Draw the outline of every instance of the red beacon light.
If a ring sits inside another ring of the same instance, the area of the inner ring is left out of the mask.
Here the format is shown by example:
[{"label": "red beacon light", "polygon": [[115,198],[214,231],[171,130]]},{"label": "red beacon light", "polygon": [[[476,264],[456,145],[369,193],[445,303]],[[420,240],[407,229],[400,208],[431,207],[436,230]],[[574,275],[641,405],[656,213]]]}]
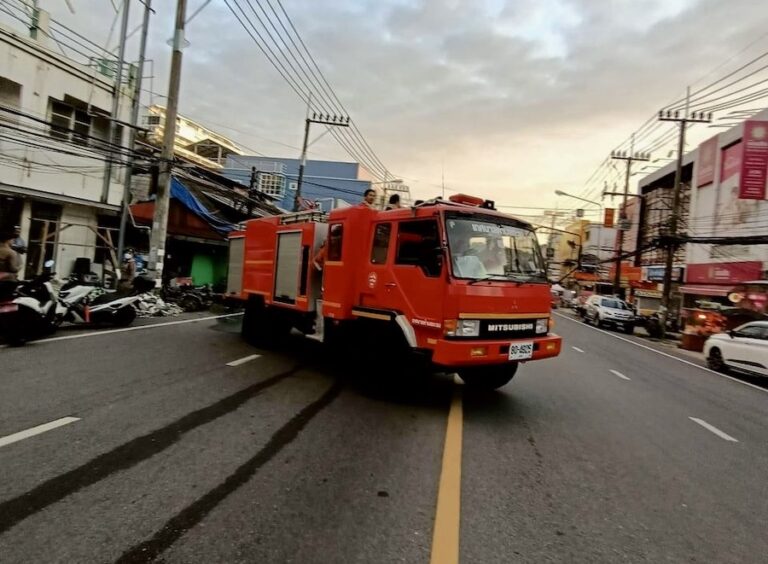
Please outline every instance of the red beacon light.
[{"label": "red beacon light", "polygon": [[474,196],[463,194],[454,194],[448,198],[450,202],[489,209],[495,209],[495,204],[493,201],[487,200]]}]

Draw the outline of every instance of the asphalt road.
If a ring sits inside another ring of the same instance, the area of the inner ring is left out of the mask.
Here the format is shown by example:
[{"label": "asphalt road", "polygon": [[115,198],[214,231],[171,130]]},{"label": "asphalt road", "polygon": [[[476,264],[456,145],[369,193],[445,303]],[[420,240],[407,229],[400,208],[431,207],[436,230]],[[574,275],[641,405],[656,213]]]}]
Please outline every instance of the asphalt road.
[{"label": "asphalt road", "polygon": [[[656,352],[638,340],[591,328],[569,319],[557,318],[557,332],[565,336],[564,352],[558,359],[523,365],[512,383],[496,393],[470,394],[446,375],[414,382],[372,379],[365,369],[327,358],[318,344],[298,339],[282,351],[260,351],[239,340],[239,317],[186,321],[120,332],[77,332],[19,349],[0,350],[0,562],[430,562],[435,522],[448,523],[445,539],[454,537],[461,562],[768,562],[768,484],[768,390],[713,374],[666,350]],[[460,487],[446,492],[450,470],[460,471]],[[461,433],[446,436],[449,409]],[[53,421],[55,428],[26,432]]]}]

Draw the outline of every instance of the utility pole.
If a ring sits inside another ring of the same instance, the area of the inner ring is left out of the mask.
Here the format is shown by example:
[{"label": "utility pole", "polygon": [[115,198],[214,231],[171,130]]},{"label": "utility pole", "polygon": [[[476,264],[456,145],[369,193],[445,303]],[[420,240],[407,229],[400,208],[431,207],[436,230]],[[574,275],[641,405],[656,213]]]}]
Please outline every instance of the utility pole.
[{"label": "utility pole", "polygon": [[350,118],[348,117],[325,114],[326,115],[313,113],[311,118],[308,116],[305,120],[305,129],[300,162],[296,193],[294,201],[293,211],[296,212],[300,210],[301,193],[306,163],[306,157],[309,140],[310,124],[315,123],[330,126],[349,127]]},{"label": "utility pole", "polygon": [[613,285],[613,293],[619,297],[621,293],[621,268],[623,249],[624,232],[626,227],[626,208],[629,191],[632,164],[636,161],[650,161],[650,154],[646,153],[635,153],[634,149],[635,141],[635,134],[633,133],[631,139],[630,150],[628,154],[626,151],[614,151],[610,154],[612,159],[622,160],[626,161],[625,183],[623,194],[623,202],[617,225],[618,244],[616,257],[615,274]]},{"label": "utility pole", "polygon": [[123,0],[123,11],[121,24],[120,39],[115,74],[111,113],[109,125],[107,152],[107,159],[105,163],[105,167],[101,200],[103,203],[107,203],[111,181],[112,166],[113,144],[117,144],[115,138],[116,126],[116,122],[119,118],[118,114],[121,91],[123,63],[124,59],[127,34],[127,30],[129,19],[129,0]]},{"label": "utility pole", "polygon": [[125,246],[125,235],[129,211],[134,158],[135,142],[137,131],[140,108],[140,102],[142,87],[142,82],[150,17],[151,11],[151,0],[144,0],[145,9],[143,18],[137,74],[132,101],[131,118],[131,128],[129,134],[129,151],[126,165],[122,208],[118,241],[118,248],[117,257],[118,263],[122,258]]},{"label": "utility pole", "polygon": [[186,0],[177,0],[175,28],[172,43],[173,48],[165,119],[159,178],[156,197],[150,245],[149,269],[155,281],[156,287],[161,285],[167,233],[167,225],[169,208],[177,115],[182,63],[182,50],[185,45],[184,33],[185,29]]},{"label": "utility pole", "polygon": [[690,86],[687,89],[685,106],[683,116],[679,116],[679,111],[659,111],[659,121],[671,121],[679,123],[679,134],[677,156],[677,163],[673,191],[673,201],[669,225],[669,240],[666,251],[661,310],[661,335],[663,339],[666,334],[666,324],[668,317],[670,305],[672,280],[672,272],[674,261],[674,256],[677,249],[677,234],[681,194],[682,174],[686,130],[688,123],[709,123],[712,119],[712,113],[694,112],[689,115],[690,103]]},{"label": "utility pole", "polygon": [[547,255],[547,274],[549,277],[549,264],[554,257],[555,253],[554,244],[555,236],[555,232],[558,231],[555,227],[557,220],[568,215],[567,212],[562,212],[556,209],[554,210],[546,210],[542,215],[551,217],[551,225],[549,226],[550,232],[549,238],[547,246],[548,250]]}]

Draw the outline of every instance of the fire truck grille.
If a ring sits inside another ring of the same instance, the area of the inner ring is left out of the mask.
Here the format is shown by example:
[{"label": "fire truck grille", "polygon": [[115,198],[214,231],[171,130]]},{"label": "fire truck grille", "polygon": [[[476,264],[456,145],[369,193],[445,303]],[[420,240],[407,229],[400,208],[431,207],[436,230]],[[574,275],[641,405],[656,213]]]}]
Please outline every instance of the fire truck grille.
[{"label": "fire truck grille", "polygon": [[535,337],[536,319],[514,319],[516,320],[503,319],[495,320],[481,320],[479,338],[492,340],[497,339],[515,339]]}]

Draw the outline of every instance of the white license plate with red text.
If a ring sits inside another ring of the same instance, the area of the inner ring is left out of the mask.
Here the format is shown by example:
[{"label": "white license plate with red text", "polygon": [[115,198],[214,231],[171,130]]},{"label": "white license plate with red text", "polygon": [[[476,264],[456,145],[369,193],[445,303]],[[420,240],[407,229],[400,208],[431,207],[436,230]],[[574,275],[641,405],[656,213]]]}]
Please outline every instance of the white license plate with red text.
[{"label": "white license plate with red text", "polygon": [[513,343],[510,345],[508,359],[511,360],[520,360],[529,359],[532,357],[534,344],[531,342],[522,342],[518,343]]}]

